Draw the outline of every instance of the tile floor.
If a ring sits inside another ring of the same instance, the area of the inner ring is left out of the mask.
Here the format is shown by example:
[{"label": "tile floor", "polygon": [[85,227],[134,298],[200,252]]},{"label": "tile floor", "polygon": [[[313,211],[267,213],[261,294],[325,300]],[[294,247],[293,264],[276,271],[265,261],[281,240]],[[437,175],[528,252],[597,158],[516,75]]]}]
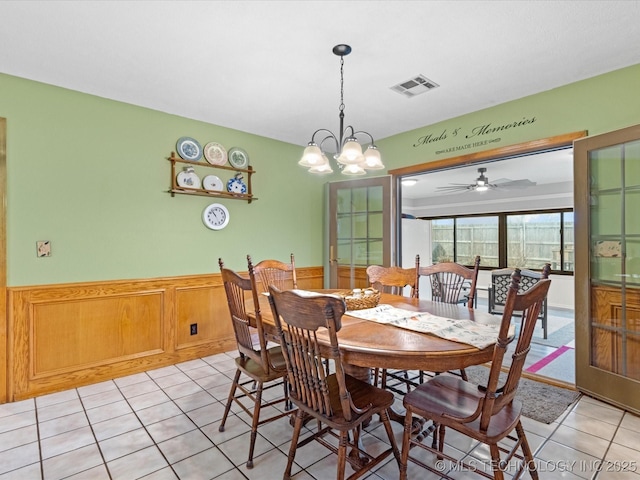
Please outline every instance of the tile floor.
[{"label": "tile floor", "polygon": [[[219,433],[218,428],[233,373],[235,352],[229,352],[88,386],[23,401],[0,405],[0,479],[145,479],[150,480],[179,479],[280,479],[286,464],[291,428],[287,419],[264,425],[259,430],[253,470],[245,467],[249,435],[249,417],[239,409],[228,419],[225,432]],[[640,480],[640,417],[587,397],[583,397],[554,423],[547,425],[524,418],[524,425],[543,479],[607,479]],[[335,457],[317,443],[313,442],[298,451],[294,471],[296,479],[335,479]],[[486,459],[488,449],[450,431],[447,435],[447,447],[457,458]],[[395,459],[390,459],[367,479],[398,479],[398,469]],[[363,441],[366,446],[375,448],[385,435],[377,419],[369,427]],[[410,465],[410,478],[431,479],[439,478]],[[471,478],[468,472],[458,471],[452,475],[456,478]],[[401,439],[402,427],[394,423],[397,439]],[[275,395],[282,391],[278,388],[270,390]]]}]

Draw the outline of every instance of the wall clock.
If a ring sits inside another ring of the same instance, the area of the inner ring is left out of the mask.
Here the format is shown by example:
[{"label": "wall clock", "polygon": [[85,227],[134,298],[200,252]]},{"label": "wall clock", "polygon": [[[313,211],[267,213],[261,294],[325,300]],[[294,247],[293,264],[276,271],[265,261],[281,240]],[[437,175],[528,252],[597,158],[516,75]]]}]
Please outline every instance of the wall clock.
[{"label": "wall clock", "polygon": [[214,203],[209,205],[204,209],[202,218],[205,226],[213,230],[220,230],[224,228],[228,225],[230,216],[228,210],[223,204]]}]

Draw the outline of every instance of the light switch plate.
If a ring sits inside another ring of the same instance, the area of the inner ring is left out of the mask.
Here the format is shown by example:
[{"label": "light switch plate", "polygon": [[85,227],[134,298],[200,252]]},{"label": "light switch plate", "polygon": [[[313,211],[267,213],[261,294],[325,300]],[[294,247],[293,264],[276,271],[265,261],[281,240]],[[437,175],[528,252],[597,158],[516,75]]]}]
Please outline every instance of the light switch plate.
[{"label": "light switch plate", "polygon": [[51,256],[51,242],[49,241],[37,241],[37,256],[40,257],[47,257]]}]

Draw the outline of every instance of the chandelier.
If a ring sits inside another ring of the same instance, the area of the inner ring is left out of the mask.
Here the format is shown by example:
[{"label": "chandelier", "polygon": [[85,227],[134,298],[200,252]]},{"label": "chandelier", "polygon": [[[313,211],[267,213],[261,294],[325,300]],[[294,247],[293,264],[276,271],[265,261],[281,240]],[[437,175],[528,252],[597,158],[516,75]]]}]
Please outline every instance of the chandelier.
[{"label": "chandelier", "polygon": [[[343,175],[365,175],[367,170],[377,170],[385,168],[381,160],[381,156],[372,136],[368,133],[363,131],[357,131],[350,125],[344,128],[344,57],[351,52],[351,46],[340,43],[333,48],[333,53],[340,57],[340,81],[339,132],[337,136],[329,130],[322,128],[315,131],[298,164],[309,169],[309,173],[320,174],[328,174],[333,172],[332,168],[323,145],[328,141],[329,147],[335,151],[332,155]],[[364,153],[361,145],[355,136],[366,136],[370,141]]]}]

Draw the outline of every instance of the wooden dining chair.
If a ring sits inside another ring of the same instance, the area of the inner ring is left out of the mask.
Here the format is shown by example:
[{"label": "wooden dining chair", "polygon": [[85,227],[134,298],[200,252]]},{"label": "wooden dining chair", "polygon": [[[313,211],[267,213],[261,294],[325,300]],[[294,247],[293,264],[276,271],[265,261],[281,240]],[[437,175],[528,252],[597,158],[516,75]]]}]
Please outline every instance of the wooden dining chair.
[{"label": "wooden dining chair", "polygon": [[[399,295],[403,295],[408,287],[410,290],[410,298],[418,298],[418,279],[417,274],[419,267],[419,255],[416,255],[415,264],[414,268],[403,268],[395,266],[387,267],[376,265],[369,265],[366,270],[369,285],[381,292]],[[376,368],[373,372],[374,378],[374,384],[378,384],[379,377],[381,387],[400,394],[406,393],[398,387],[402,384],[407,392],[411,386],[415,382],[417,377],[423,376],[420,371],[415,377],[405,370],[380,369]]]},{"label": "wooden dining chair", "polygon": [[[480,260],[480,256],[476,256],[474,260],[473,268],[469,268],[460,264],[453,262],[439,262],[428,266],[418,266],[417,296],[419,296],[419,288],[420,278],[428,278],[431,291],[431,301],[453,304],[465,303],[469,309],[473,309],[475,300],[477,279],[479,270]],[[461,369],[459,373],[464,380],[467,380],[467,375],[465,370]],[[424,371],[423,373],[420,384],[424,379]],[[419,265],[419,259],[416,263]]]},{"label": "wooden dining chair", "polygon": [[[514,458],[520,460],[520,469],[527,467],[532,478],[538,478],[530,447],[520,420],[523,403],[515,397],[537,318],[549,288],[551,280],[543,279],[525,293],[517,294],[521,278],[520,269],[515,269],[509,289],[486,385],[479,386],[450,375],[441,375],[434,377],[405,395],[403,401],[406,411],[400,472],[400,479],[407,479],[408,461],[412,462],[440,476],[448,478],[442,470],[409,453],[412,448],[422,449],[435,454],[439,460],[445,459],[458,466],[498,480],[504,479],[503,472]],[[477,465],[470,465],[444,453],[445,432],[447,427],[489,446],[493,476],[488,475]],[[433,441],[431,445],[423,443],[424,437],[420,435],[411,438],[412,420],[415,415],[434,421]],[[508,347],[515,337],[516,343],[511,362],[503,384],[498,386],[504,357]],[[522,311],[520,334],[516,337],[509,334],[514,311]],[[500,442],[506,437],[516,442],[512,449],[508,450]],[[501,460],[501,452],[507,452],[507,456]],[[520,472],[513,477],[518,478]]]},{"label": "wooden dining chair", "polygon": [[297,283],[294,254],[290,253],[290,263],[288,263],[273,259],[265,259],[254,265],[250,255],[247,255],[247,259],[249,270],[253,270],[256,279],[255,283],[258,293],[264,293],[268,292],[268,288],[271,284],[282,290],[293,289],[298,288]]},{"label": "wooden dining chair", "polygon": [[[410,297],[417,298],[417,270],[419,263],[413,268],[403,268],[395,266],[387,267],[376,265],[371,265],[367,267],[366,271],[368,279],[369,285],[381,292],[399,295],[404,295],[406,287],[410,287]],[[419,262],[419,258],[417,255],[416,262]]]},{"label": "wooden dining chair", "polygon": [[[286,380],[286,368],[282,350],[279,345],[268,348],[261,320],[257,317],[255,328],[251,327],[250,319],[246,307],[246,300],[251,296],[252,288],[250,279],[241,276],[232,270],[225,268],[222,259],[218,259],[239,355],[235,360],[236,371],[219,428],[221,432],[225,430],[225,424],[231,407],[234,402],[244,411],[252,417],[248,459],[246,464],[247,468],[253,468],[253,456],[258,427],[294,413],[288,410],[289,403],[288,384]],[[284,394],[269,401],[264,401],[262,397],[265,390],[282,385]],[[269,408],[269,412],[278,412],[262,419],[261,412],[264,407],[274,407],[279,404],[283,404],[282,410]],[[247,399],[253,403],[252,412],[247,405]],[[241,381],[242,374],[246,377]]]},{"label": "wooden dining chair", "polygon": [[[453,262],[439,262],[432,265],[418,267],[418,278],[417,287],[419,290],[419,279],[424,277],[428,278],[431,289],[431,300],[434,301],[453,304],[464,303],[471,310],[475,304],[476,287],[480,262],[480,256],[476,256],[472,268]],[[417,295],[419,297],[419,291]]]},{"label": "wooden dining chair", "polygon": [[[297,283],[294,254],[290,253],[290,263],[283,262],[275,259],[264,259],[254,265],[251,256],[247,254],[247,262],[249,277],[251,281],[254,304],[255,315],[262,321],[262,317],[260,297],[268,293],[268,289],[271,284],[281,290],[298,289]],[[269,340],[278,342],[272,336]],[[327,369],[331,368],[327,363]]]},{"label": "wooden dining chair", "polygon": [[[374,469],[392,453],[399,461],[399,452],[390,422],[388,410],[394,402],[393,394],[349,375],[344,372],[337,334],[341,328],[342,317],[346,309],[345,301],[338,296],[317,294],[305,295],[295,291],[282,291],[271,285],[269,300],[282,347],[291,388],[290,397],[298,409],[286,467],[283,478],[290,479],[297,448],[316,440],[338,456],[336,479],[345,479],[347,462],[355,472],[347,478],[354,479]],[[362,424],[370,421],[374,415],[379,415],[385,430],[390,446],[374,456],[363,449],[360,440]],[[301,441],[300,438],[303,422],[308,417],[318,420],[317,430],[313,430]],[[330,359],[335,366],[335,372],[327,376],[323,364],[325,359]],[[337,446],[326,436],[331,436],[338,439]],[[325,342],[321,343],[318,338],[319,333],[325,336]]]}]

